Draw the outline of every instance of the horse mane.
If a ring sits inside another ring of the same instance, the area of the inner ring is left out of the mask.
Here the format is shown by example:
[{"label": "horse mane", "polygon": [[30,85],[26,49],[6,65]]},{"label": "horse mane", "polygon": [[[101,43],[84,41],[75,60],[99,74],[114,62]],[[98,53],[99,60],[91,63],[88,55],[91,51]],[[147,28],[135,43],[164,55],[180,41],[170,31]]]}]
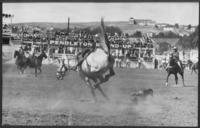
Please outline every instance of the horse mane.
[{"label": "horse mane", "polygon": [[37,58],[42,60],[44,54],[45,55],[46,55],[43,51]]},{"label": "horse mane", "polygon": [[20,53],[21,52],[17,50],[16,49],[14,53],[14,57],[15,59],[18,55],[18,59],[19,58],[25,57],[24,52]]}]

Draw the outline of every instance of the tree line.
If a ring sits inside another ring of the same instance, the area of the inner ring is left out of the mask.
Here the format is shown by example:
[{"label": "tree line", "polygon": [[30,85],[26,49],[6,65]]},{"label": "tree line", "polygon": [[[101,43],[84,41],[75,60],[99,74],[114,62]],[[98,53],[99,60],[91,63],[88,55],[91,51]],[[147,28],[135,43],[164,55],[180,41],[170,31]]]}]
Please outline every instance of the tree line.
[{"label": "tree line", "polygon": [[[69,33],[73,32],[74,33],[78,34],[80,33],[93,35],[97,34],[101,32],[101,28],[99,27],[94,27],[96,28],[91,27],[79,28],[74,27],[73,29],[71,28],[69,29]],[[122,34],[122,30],[118,27],[112,26],[106,26],[105,29],[108,34],[109,32],[111,36],[115,35],[115,33],[119,34],[120,35]],[[68,29],[67,28],[61,29],[56,28],[52,31],[58,33],[63,33],[67,34],[68,33]]]},{"label": "tree line", "polygon": [[176,45],[179,46],[180,46],[184,49],[193,49],[198,47],[199,41],[199,26],[198,26],[193,33],[192,32],[189,36],[185,36],[181,37],[180,38]]}]

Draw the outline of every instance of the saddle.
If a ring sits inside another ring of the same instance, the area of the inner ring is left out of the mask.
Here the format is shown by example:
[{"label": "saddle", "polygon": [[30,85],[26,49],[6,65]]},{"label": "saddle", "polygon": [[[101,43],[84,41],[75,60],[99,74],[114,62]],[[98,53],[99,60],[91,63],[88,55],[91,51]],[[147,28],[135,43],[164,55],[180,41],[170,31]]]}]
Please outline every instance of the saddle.
[{"label": "saddle", "polygon": [[[182,65],[180,61],[175,59],[171,59],[169,62],[169,66],[166,68],[173,68],[174,66],[178,66],[182,72],[183,70],[183,69]],[[180,64],[179,65],[179,63],[180,63]]]}]

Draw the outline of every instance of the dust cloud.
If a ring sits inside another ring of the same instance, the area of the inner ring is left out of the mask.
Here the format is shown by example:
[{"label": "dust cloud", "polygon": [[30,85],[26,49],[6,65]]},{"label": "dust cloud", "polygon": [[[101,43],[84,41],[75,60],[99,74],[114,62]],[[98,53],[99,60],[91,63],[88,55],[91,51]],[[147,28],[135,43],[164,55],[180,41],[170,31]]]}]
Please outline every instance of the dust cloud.
[{"label": "dust cloud", "polygon": [[100,94],[101,93],[97,93],[97,97],[99,100],[99,102],[95,103],[92,98],[92,97],[87,98],[83,98],[86,100],[75,100],[72,93],[67,94],[67,93],[63,91],[58,94],[53,98],[47,102],[45,102],[46,109],[50,110],[51,111],[58,111],[56,110],[62,111],[66,111],[66,110],[74,112],[78,112],[92,115],[109,116],[114,115],[112,116],[124,114],[130,113],[128,114],[139,114],[144,115],[160,113],[162,112],[162,109],[164,98],[159,95],[155,95],[152,97],[147,97],[147,99],[143,100],[141,100],[136,104],[131,101],[131,96],[128,94],[124,94],[117,88],[112,88],[112,90],[109,89],[107,92],[108,96],[109,96],[110,100],[109,102],[104,99],[103,98]]}]

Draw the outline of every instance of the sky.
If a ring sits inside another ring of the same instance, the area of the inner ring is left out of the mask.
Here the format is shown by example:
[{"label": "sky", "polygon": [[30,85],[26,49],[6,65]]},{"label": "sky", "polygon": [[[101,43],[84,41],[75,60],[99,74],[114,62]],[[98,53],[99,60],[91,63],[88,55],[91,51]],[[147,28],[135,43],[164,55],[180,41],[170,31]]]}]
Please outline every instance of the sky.
[{"label": "sky", "polygon": [[100,21],[100,18],[103,17],[105,21],[128,21],[130,17],[137,19],[151,19],[159,23],[166,23],[175,24],[175,23],[187,25],[189,24],[194,25],[198,25],[199,21],[199,6],[198,2],[191,2],[183,3],[185,2],[174,3],[176,2],[170,3],[166,3],[162,2],[162,3],[151,2],[149,3],[3,3],[3,13],[7,13],[15,15],[12,21],[13,23],[30,22],[67,22],[67,18],[70,17],[70,22],[85,22]]}]

